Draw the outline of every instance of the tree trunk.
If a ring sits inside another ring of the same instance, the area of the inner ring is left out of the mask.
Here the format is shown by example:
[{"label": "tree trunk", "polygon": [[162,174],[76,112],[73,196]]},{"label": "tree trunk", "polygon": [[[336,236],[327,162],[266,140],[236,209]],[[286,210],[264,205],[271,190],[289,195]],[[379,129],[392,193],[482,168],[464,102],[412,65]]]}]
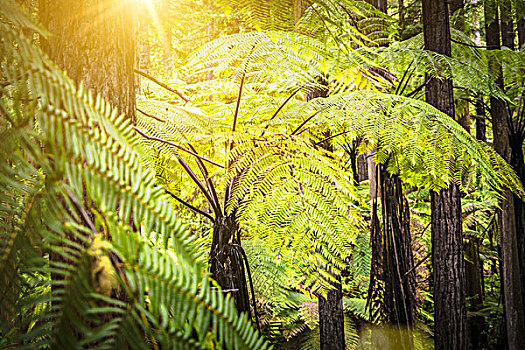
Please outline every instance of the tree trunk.
[{"label": "tree trunk", "polygon": [[[134,67],[136,54],[135,39],[136,41],[135,24],[132,8],[123,0],[39,0],[39,14],[41,23],[50,31],[51,35],[48,40],[41,40],[42,50],[71,78],[79,84],[82,82],[86,88],[92,91],[94,95],[99,94],[110,104],[133,121],[135,117],[135,86]],[[64,276],[51,273],[51,279],[53,283],[51,289],[60,291],[60,281]],[[126,302],[128,297],[124,291],[111,290],[113,298]],[[95,214],[90,210],[92,205],[86,198],[85,193],[83,203],[91,220],[95,222]],[[51,251],[49,260],[62,262],[63,258]],[[117,316],[108,314],[105,321],[109,322],[111,318]],[[133,228],[133,215],[131,215],[131,223]],[[80,223],[88,227],[87,222]],[[118,261],[118,256],[111,257]]]},{"label": "tree trunk", "polygon": [[[464,290],[464,265],[461,208],[460,193],[456,185],[452,184],[438,192],[431,192],[431,232],[434,287],[435,329],[434,336],[436,350],[466,349],[467,345],[466,322],[466,310]],[[447,56],[451,55],[450,30],[448,9],[446,0],[423,0],[423,20],[425,48]],[[452,80],[446,79],[430,78],[426,90],[426,98],[428,102],[452,118],[455,117]]]},{"label": "tree trunk", "polygon": [[501,26],[501,31],[502,45],[512,50],[515,48],[514,41],[515,35],[513,26],[512,9],[511,0],[500,0]]},{"label": "tree trunk", "polygon": [[483,269],[483,263],[480,258],[480,253],[479,248],[480,242],[478,238],[472,237],[467,237],[464,244],[465,256],[466,296],[470,301],[468,307],[469,313],[467,319],[469,342],[470,348],[475,349],[481,348],[487,341],[484,336],[485,330],[485,320],[483,316],[475,314],[479,310],[483,307],[483,293],[482,289],[483,281],[482,277]]},{"label": "tree trunk", "polygon": [[522,49],[525,44],[525,2],[522,0],[515,0],[516,18],[517,27],[518,35],[518,42],[519,44],[517,48]]},{"label": "tree trunk", "polygon": [[399,17],[400,35],[400,39],[403,40],[404,40],[404,32],[406,28],[405,15],[405,11],[404,0],[398,0],[398,9]]},{"label": "tree trunk", "polygon": [[459,13],[455,13],[458,11],[463,9],[465,4],[464,5],[464,0],[452,0],[450,1],[449,2],[449,11],[451,15],[455,16],[455,20],[452,26],[457,29],[462,30],[466,29],[465,28],[465,19],[463,15]]},{"label": "tree trunk", "polygon": [[42,47],[52,60],[74,80],[78,82],[84,82],[85,86],[101,96],[108,102],[134,121],[135,115],[135,89],[134,68],[136,51],[135,46],[136,35],[133,8],[126,0],[40,0],[40,20],[53,35],[47,41],[42,41]]},{"label": "tree trunk", "polygon": [[210,272],[212,277],[219,285],[224,293],[231,293],[234,299],[237,311],[242,312],[250,312],[249,297],[244,267],[243,258],[238,235],[238,227],[234,213],[230,215],[216,218],[213,228],[213,237],[210,256]]},{"label": "tree trunk", "polygon": [[342,297],[342,289],[340,276],[336,276],[338,283],[331,283],[333,287],[327,294],[326,298],[322,297],[319,297],[319,317],[320,339],[320,346],[321,350],[345,350],[344,319]]},{"label": "tree trunk", "polygon": [[481,141],[486,141],[486,133],[485,112],[483,102],[481,98],[476,100],[476,139],[477,139]]},{"label": "tree trunk", "polygon": [[[505,190],[501,204],[500,223],[502,237],[503,271],[503,288],[507,337],[509,349],[525,349],[525,326],[524,305],[521,278],[515,217],[514,198],[509,190]],[[511,161],[511,152],[509,138],[509,128],[507,114],[504,102],[491,96],[490,102],[494,139],[494,149],[507,161]],[[498,49],[500,45],[500,33],[498,13],[496,4],[494,0],[485,0],[486,43],[492,49]],[[493,72],[499,72],[496,83],[503,89],[502,69],[501,64],[497,59],[491,59],[489,69]]]},{"label": "tree trunk", "polygon": [[387,4],[387,0],[366,0],[366,2],[372,5],[380,11],[386,14],[387,14],[388,7]]},{"label": "tree trunk", "polygon": [[[340,281],[340,275],[337,276],[332,276],[340,283],[331,283],[333,287],[327,294],[326,298],[322,296],[318,296],[319,329],[320,327],[320,348],[323,350],[345,350],[344,323],[344,319],[342,299],[342,293]],[[323,87],[315,87],[308,89],[306,96],[307,102],[316,98],[324,98],[328,97],[328,79],[325,77],[318,77],[318,83]],[[319,146],[329,151],[334,151],[330,141],[326,141]],[[326,131],[322,135],[323,139],[330,136],[330,131]]]},{"label": "tree trunk", "polygon": [[384,313],[389,324],[394,327],[390,333],[390,344],[394,349],[405,350],[413,349],[412,333],[415,320],[414,315],[416,306],[415,287],[415,276],[410,227],[410,216],[408,204],[404,197],[401,179],[396,175],[391,175],[386,169],[386,164],[380,165],[381,195],[383,218],[383,248],[382,279],[384,287],[383,300]]}]

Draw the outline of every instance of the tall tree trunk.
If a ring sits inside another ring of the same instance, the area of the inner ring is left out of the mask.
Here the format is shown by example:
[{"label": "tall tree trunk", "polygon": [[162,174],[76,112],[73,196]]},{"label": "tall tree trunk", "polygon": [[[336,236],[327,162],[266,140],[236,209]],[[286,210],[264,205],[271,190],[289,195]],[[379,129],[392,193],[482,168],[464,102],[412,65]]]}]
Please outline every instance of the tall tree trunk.
[{"label": "tall tree trunk", "polygon": [[515,7],[516,19],[518,35],[518,49],[522,49],[525,44],[525,2],[522,0],[515,0]]},{"label": "tall tree trunk", "polygon": [[398,9],[399,17],[400,35],[400,39],[403,40],[404,40],[404,32],[406,28],[405,15],[405,11],[404,0],[398,0]]},{"label": "tall tree trunk", "polygon": [[[518,253],[517,235],[515,222],[514,199],[509,190],[505,190],[501,204],[500,221],[502,236],[503,270],[503,288],[508,349],[525,349],[525,333],[522,331],[525,327],[524,305],[521,282],[520,263]],[[505,160],[510,161],[511,155],[508,120],[504,102],[491,96],[490,102],[494,139],[494,148]],[[494,0],[485,0],[486,41],[489,48],[496,49],[500,47],[500,34],[498,8]],[[503,89],[503,83],[501,63],[496,59],[491,59],[489,69],[493,72],[498,72],[497,84]]]},{"label": "tall tree trunk", "polygon": [[78,82],[84,82],[85,86],[103,97],[116,108],[134,121],[135,115],[135,87],[134,70],[136,50],[136,38],[133,8],[127,0],[40,0],[40,20],[53,35],[48,40],[42,43],[42,47],[52,60],[74,80]]},{"label": "tall tree trunk", "polygon": [[[126,0],[39,0],[39,14],[41,23],[53,34],[46,40],[41,41],[42,48],[55,63],[63,70],[67,72],[68,76],[78,83],[82,83],[95,94],[99,94],[110,104],[124,114],[134,122],[135,116],[135,84],[134,69],[136,53],[136,43],[135,20],[132,8]],[[62,275],[51,274],[52,289],[60,289],[58,281],[62,279]],[[83,203],[89,214],[91,221],[95,223],[95,214],[89,210],[92,204],[85,197]],[[122,301],[128,300],[126,294],[122,291],[112,290],[113,296]],[[50,256],[50,262],[62,262],[63,258],[51,251]],[[112,260],[118,261],[118,256],[112,255]],[[131,223],[133,228],[133,215],[131,215]],[[88,226],[87,221],[81,224]],[[114,316],[108,315],[108,319]]]},{"label": "tall tree trunk", "polygon": [[[467,345],[466,322],[466,310],[464,290],[464,265],[461,208],[460,191],[454,183],[438,192],[431,192],[431,230],[433,273],[434,280],[435,338],[435,348],[439,350],[465,349]],[[451,49],[449,19],[448,9],[446,0],[423,0],[423,20],[425,48],[447,56],[451,56]],[[429,79],[426,90],[426,98],[428,102],[451,117],[455,117],[452,81],[448,79],[439,79],[434,77]]]},{"label": "tall tree trunk", "polygon": [[500,0],[501,26],[501,31],[502,45],[514,51],[515,44],[514,43],[515,36],[512,14],[512,9],[511,0]]},{"label": "tall tree trunk", "polygon": [[[509,124],[509,144],[511,152],[510,163],[518,175],[522,183],[525,184],[525,166],[523,150],[523,143],[525,139],[525,132],[521,131],[522,125],[525,121],[519,118],[515,118],[515,120],[507,120]],[[513,194],[513,198],[515,221],[516,237],[518,253],[517,253],[519,262],[521,286],[521,291],[523,302],[523,306],[525,306],[525,203],[517,196]],[[502,43],[510,49],[514,49],[515,33],[513,27],[513,22],[511,4],[510,0],[505,0],[500,5],[500,11],[502,16],[501,27]],[[523,6],[522,3],[517,6]]]},{"label": "tall tree trunk", "polygon": [[476,100],[476,139],[480,140],[481,141],[486,141],[486,130],[485,115],[485,111],[481,97]]},{"label": "tall tree trunk", "polygon": [[372,5],[380,11],[386,14],[388,9],[388,5],[387,0],[366,0],[366,2]]},{"label": "tall tree trunk", "polygon": [[[320,335],[320,346],[321,350],[345,350],[344,321],[344,316],[343,311],[341,278],[339,274],[337,276],[333,276],[337,282],[330,281],[333,288],[327,292],[326,298],[322,296],[318,297],[319,302],[318,306]],[[306,96],[307,102],[316,98],[324,98],[328,97],[328,79],[325,77],[319,77],[318,82],[321,86],[308,89]],[[329,151],[334,151],[330,141],[326,141],[319,146]],[[326,131],[322,135],[323,139],[330,136],[330,132]]]}]

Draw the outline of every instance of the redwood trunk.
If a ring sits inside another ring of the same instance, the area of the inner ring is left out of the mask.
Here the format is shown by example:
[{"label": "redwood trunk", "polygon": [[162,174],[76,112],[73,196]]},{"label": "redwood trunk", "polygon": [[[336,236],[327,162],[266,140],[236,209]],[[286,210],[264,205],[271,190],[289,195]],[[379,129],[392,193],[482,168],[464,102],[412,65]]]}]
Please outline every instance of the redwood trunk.
[{"label": "redwood trunk", "polygon": [[[502,238],[503,278],[503,289],[507,337],[508,349],[525,349],[525,328],[524,305],[522,289],[515,216],[514,198],[509,190],[505,190],[501,204],[500,223]],[[508,120],[504,102],[491,96],[490,101],[490,111],[492,118],[494,141],[494,148],[505,160],[510,161],[511,155]],[[500,45],[500,32],[497,6],[495,0],[486,0],[485,5],[486,39],[487,45],[492,49],[498,49]],[[503,89],[503,80],[501,76],[501,63],[492,58],[489,69],[500,73],[496,83]]]},{"label": "redwood trunk", "polygon": [[[431,232],[434,287],[435,331],[434,330],[435,348],[439,350],[467,349],[464,263],[461,210],[460,192],[454,183],[438,192],[431,192]],[[446,0],[423,0],[423,17],[425,48],[447,56],[451,56],[450,28],[448,8]],[[428,102],[452,118],[455,117],[452,80],[446,79],[430,78],[426,90],[426,98]]]},{"label": "redwood trunk", "polygon": [[517,26],[518,36],[519,49],[521,49],[525,43],[525,1],[521,0],[515,0],[515,9]]},{"label": "redwood trunk", "polygon": [[40,8],[39,13],[41,22],[53,34],[48,41],[43,41],[42,46],[44,50],[56,64],[78,83],[83,82],[87,88],[102,96],[106,101],[133,120],[135,115],[135,89],[134,68],[136,51],[135,46],[136,35],[135,30],[134,16],[131,5],[125,0],[40,0]]}]

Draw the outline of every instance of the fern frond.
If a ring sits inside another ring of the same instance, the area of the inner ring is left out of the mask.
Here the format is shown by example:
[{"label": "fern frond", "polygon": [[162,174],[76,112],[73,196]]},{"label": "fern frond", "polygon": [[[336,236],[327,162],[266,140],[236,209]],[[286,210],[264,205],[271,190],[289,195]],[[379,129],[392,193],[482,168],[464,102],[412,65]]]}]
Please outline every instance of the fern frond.
[{"label": "fern frond", "polygon": [[[149,348],[149,344],[169,348],[208,348],[219,342],[227,348],[269,348],[243,315],[237,316],[232,301],[211,289],[209,276],[204,272],[203,259],[194,237],[186,233],[162,189],[154,185],[154,173],[141,163],[144,153],[129,121],[98,96],[94,97],[82,85],[78,87],[14,26],[24,24],[22,12],[13,6],[1,6],[0,11],[3,20],[14,13],[15,22],[0,21],[0,46],[2,73],[7,83],[0,96],[2,111],[2,133],[7,136],[1,148],[2,172],[0,176],[1,220],[0,235],[8,240],[0,246],[0,270],[3,276],[12,276],[12,283],[1,287],[2,345],[13,346],[70,348],[99,346],[103,348]],[[33,281],[43,294],[35,295],[24,287],[25,281]],[[127,303],[114,295],[123,292]]]}]

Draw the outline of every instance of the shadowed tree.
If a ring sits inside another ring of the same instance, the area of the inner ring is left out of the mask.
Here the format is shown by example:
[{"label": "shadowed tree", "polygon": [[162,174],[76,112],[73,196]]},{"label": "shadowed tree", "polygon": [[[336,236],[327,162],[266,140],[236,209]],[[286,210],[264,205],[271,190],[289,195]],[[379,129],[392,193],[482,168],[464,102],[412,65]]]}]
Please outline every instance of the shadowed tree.
[{"label": "shadowed tree", "polygon": [[[525,345],[525,335],[522,331],[525,327],[524,310],[520,271],[520,261],[518,255],[517,231],[514,198],[510,192],[506,190],[501,201],[500,224],[502,236],[503,291],[506,323],[507,340],[509,349],[523,349]],[[490,112],[492,120],[494,139],[494,148],[506,161],[511,161],[511,148],[510,144],[508,116],[504,101],[494,97],[490,97]],[[495,50],[500,48],[500,30],[498,8],[494,0],[486,0],[484,8],[485,12],[486,40],[489,50]],[[489,61],[489,71],[497,77],[496,83],[500,88],[504,88],[501,62],[493,56]],[[511,41],[507,39],[507,44]]]},{"label": "shadowed tree", "polygon": [[[452,184],[438,192],[431,192],[431,231],[433,274],[434,279],[435,339],[435,349],[463,349],[467,348],[466,323],[466,311],[464,289],[464,264],[460,192],[456,184]],[[449,18],[448,8],[446,0],[423,0],[423,20],[425,49],[447,56],[451,56],[451,48]],[[433,77],[427,77],[426,97],[427,102],[451,117],[455,118],[452,80]]]}]

